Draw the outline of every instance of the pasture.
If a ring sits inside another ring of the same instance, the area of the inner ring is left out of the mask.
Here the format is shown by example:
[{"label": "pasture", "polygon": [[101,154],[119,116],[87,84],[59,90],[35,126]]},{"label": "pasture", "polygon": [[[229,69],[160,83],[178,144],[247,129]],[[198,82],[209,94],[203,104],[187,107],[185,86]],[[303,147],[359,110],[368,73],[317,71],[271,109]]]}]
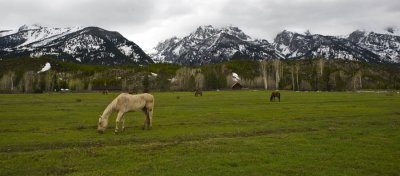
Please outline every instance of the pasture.
[{"label": "pasture", "polygon": [[111,116],[109,126],[104,134],[98,134],[96,129],[99,116],[107,105],[119,94],[111,93],[104,95],[97,93],[5,94],[0,94],[0,175],[325,175],[400,175],[400,95],[396,93],[315,92],[301,92],[281,91],[281,102],[269,102],[270,91],[205,91],[201,97],[195,97],[193,92],[176,92],[154,93],[155,105],[152,130],[141,130],[145,116],[140,112],[128,113],[126,117],[126,129],[122,134],[114,135],[116,113]]}]

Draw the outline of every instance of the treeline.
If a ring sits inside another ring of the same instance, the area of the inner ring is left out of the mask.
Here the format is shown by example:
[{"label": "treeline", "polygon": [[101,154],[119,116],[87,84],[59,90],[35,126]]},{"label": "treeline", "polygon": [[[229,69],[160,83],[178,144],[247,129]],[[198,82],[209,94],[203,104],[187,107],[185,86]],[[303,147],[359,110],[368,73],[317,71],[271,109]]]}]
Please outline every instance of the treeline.
[{"label": "treeline", "polygon": [[[30,58],[19,58],[10,60],[0,61],[0,91],[5,93],[14,92],[23,92],[27,93],[40,92],[48,92],[64,90],[79,91],[113,90],[131,92],[156,91],[192,91],[197,89],[206,90],[229,89],[237,82],[246,88],[259,89],[302,90],[339,91],[369,89],[400,89],[400,78],[399,65],[370,64],[361,62],[342,60],[311,59],[295,60],[274,60],[258,61],[238,60],[217,64],[195,67],[191,67],[168,64],[134,65],[130,65],[115,67],[72,64],[49,58],[34,59]],[[51,69],[45,72],[38,72],[47,61],[52,65]],[[240,80],[234,78],[233,73],[239,74]]]},{"label": "treeline", "polygon": [[[342,91],[368,89],[400,89],[400,69],[399,65],[370,64],[362,62],[343,60],[309,59],[303,60],[277,60],[255,61],[243,61],[245,60],[232,61],[220,64],[203,66],[198,68],[192,68],[184,67],[179,69],[177,73],[183,72],[186,74],[176,74],[176,79],[180,81],[176,88],[183,90],[188,90],[189,88],[212,89],[229,89],[238,81],[243,87],[255,89],[280,90],[309,91]],[[234,80],[233,73],[239,74],[240,80]]]}]

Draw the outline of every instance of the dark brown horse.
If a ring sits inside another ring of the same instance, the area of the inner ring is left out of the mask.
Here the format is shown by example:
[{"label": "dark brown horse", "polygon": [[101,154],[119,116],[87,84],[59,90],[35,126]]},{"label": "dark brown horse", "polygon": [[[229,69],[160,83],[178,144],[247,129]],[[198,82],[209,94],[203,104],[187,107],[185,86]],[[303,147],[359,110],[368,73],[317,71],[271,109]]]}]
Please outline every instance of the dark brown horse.
[{"label": "dark brown horse", "polygon": [[198,88],[195,92],[195,96],[197,97],[198,96],[202,96],[202,91],[199,89]]},{"label": "dark brown horse", "polygon": [[277,97],[280,103],[280,92],[276,91],[274,91],[271,93],[270,100],[271,101],[275,101],[276,96]]}]

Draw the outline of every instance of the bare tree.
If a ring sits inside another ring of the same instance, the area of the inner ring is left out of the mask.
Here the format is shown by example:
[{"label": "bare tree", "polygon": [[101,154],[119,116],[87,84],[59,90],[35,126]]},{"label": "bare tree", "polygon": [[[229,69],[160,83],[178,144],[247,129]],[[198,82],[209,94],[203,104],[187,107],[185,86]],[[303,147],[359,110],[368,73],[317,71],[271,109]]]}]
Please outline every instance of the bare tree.
[{"label": "bare tree", "polygon": [[27,93],[28,92],[33,92],[35,80],[35,72],[31,71],[27,71],[29,72],[25,72],[22,79],[21,80],[20,84],[21,90],[22,90]]},{"label": "bare tree", "polygon": [[49,70],[49,72],[48,70],[45,74],[45,90],[48,91],[52,91],[55,85],[55,83],[56,83],[54,78],[56,74],[54,71]]},{"label": "bare tree", "polygon": [[281,65],[281,61],[279,60],[274,60],[273,63],[274,63],[275,75],[275,86],[277,90],[279,89],[279,85],[281,76],[281,69],[282,71]]},{"label": "bare tree", "polygon": [[320,59],[318,63],[318,64],[320,68],[320,75],[322,78],[323,73],[323,69],[325,64],[325,61],[322,59]]},{"label": "bare tree", "polygon": [[363,86],[362,85],[362,75],[363,75],[361,70],[360,69],[358,74],[359,76],[359,82],[360,88],[361,90]]},{"label": "bare tree", "polygon": [[202,90],[204,87],[204,79],[205,79],[203,74],[201,73],[197,73],[195,77],[196,89],[198,89]]},{"label": "bare tree", "polygon": [[[363,89],[362,88],[362,72],[363,71],[359,70],[355,73],[354,74],[352,79],[353,85],[353,89],[356,90],[357,90],[357,88]],[[357,84],[358,81],[358,86]]]},{"label": "bare tree", "polygon": [[297,89],[298,91],[300,89],[299,76],[300,65],[297,63],[295,65],[296,71],[296,75]]},{"label": "bare tree", "polygon": [[265,90],[268,90],[268,62],[264,60],[260,62],[260,72],[262,73],[263,83],[264,81],[264,86]]},{"label": "bare tree", "polygon": [[292,85],[293,92],[294,90],[295,92],[295,82],[294,77],[295,67],[296,66],[292,65],[291,70]]},{"label": "bare tree", "polygon": [[4,74],[0,80],[0,89],[3,90],[8,91],[12,91],[10,92],[14,91],[14,85],[15,73],[11,71],[10,71],[5,74]]},{"label": "bare tree", "polygon": [[[196,86],[202,87],[204,83],[204,76],[202,76],[201,71],[200,69],[193,69],[186,67],[182,67],[176,71],[175,80],[176,78],[177,82],[178,89],[183,90],[191,90],[199,87]],[[196,76],[199,75],[198,77]]]}]

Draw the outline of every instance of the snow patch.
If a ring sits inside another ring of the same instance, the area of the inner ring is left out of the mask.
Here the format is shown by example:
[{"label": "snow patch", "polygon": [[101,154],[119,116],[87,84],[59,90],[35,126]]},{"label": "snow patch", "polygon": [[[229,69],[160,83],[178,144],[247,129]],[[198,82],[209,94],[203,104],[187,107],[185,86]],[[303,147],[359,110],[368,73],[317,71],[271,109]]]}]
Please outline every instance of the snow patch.
[{"label": "snow patch", "polygon": [[172,83],[174,83],[178,81],[175,77],[171,79],[167,79]]},{"label": "snow patch", "polygon": [[118,47],[118,48],[124,55],[128,56],[132,55],[133,51],[131,46],[123,45],[121,46]]},{"label": "snow patch", "polygon": [[3,30],[5,31],[0,31],[0,37],[1,37],[14,34],[18,32],[17,30]]},{"label": "snow patch", "polygon": [[290,51],[289,47],[283,44],[280,44],[278,47],[280,50],[282,54],[286,56],[286,55],[290,54],[291,51]]},{"label": "snow patch", "polygon": [[232,75],[232,80],[236,82],[239,82],[240,80],[240,78],[238,74],[233,72]]},{"label": "snow patch", "polygon": [[243,45],[239,45],[239,50],[242,52],[246,51],[246,47]]},{"label": "snow patch", "polygon": [[49,70],[50,70],[51,66],[49,62],[46,62],[45,66],[39,71],[36,73],[40,73],[45,72]]},{"label": "snow patch", "polygon": [[[54,55],[56,56],[61,54],[54,52],[42,52],[38,51],[40,52],[34,52],[30,53],[30,57],[32,58],[36,58],[46,55]],[[23,48],[26,50],[28,50],[32,51],[32,49]]]},{"label": "snow patch", "polygon": [[182,43],[181,45],[178,45],[172,52],[174,53],[172,54],[179,55],[180,51],[182,47]]}]

